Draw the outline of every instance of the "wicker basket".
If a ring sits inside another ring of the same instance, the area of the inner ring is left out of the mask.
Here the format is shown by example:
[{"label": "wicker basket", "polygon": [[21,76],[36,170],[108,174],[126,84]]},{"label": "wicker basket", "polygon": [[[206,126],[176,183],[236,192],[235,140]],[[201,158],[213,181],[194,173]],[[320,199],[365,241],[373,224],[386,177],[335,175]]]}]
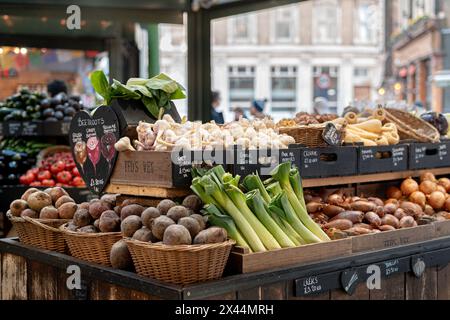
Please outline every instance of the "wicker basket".
[{"label": "wicker basket", "polygon": [[66,225],[63,225],[59,228],[62,230],[64,237],[69,249],[70,255],[74,257],[82,260],[99,264],[106,266],[111,266],[110,259],[110,252],[113,245],[118,241],[122,239],[122,236],[120,232],[97,233],[80,233],[67,230]]},{"label": "wicker basket", "polygon": [[66,247],[63,235],[59,228],[63,224],[68,222],[70,220],[64,219],[33,219],[29,217],[15,217],[8,213],[7,215],[17,232],[21,243],[47,250],[54,251],[61,253],[66,253]]},{"label": "wicker basket", "polygon": [[221,278],[232,247],[235,243],[232,239],[222,243],[199,245],[179,245],[171,246],[159,244],[155,244],[129,239],[124,239],[127,243],[136,271],[140,275],[156,279],[165,282],[182,285]]},{"label": "wicker basket", "polygon": [[440,135],[437,129],[433,126],[427,122],[405,111],[389,108],[385,108],[386,112],[386,122],[391,122],[396,124],[401,141],[411,139],[421,142],[430,142],[435,143],[440,141]]},{"label": "wicker basket", "polygon": [[[326,122],[322,124],[312,125],[301,125],[294,127],[279,127],[279,134],[286,134],[294,138],[296,143],[299,144],[314,148],[319,147],[325,147],[329,145],[323,140],[322,134],[326,126]],[[345,126],[335,124],[336,128],[338,129],[341,134],[343,141],[345,132]]]},{"label": "wicker basket", "polygon": [[54,146],[48,147],[40,151],[38,155],[37,156],[37,166],[41,166],[43,160],[47,157],[59,152],[70,152],[71,150],[69,146],[61,145],[58,145]]}]

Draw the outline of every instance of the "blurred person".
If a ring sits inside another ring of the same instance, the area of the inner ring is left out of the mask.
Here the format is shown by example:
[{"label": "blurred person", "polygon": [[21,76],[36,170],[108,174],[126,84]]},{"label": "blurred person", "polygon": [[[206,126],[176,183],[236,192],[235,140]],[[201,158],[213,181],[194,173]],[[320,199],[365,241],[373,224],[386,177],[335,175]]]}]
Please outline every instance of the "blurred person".
[{"label": "blurred person", "polygon": [[68,93],[68,89],[66,84],[64,81],[60,80],[53,80],[47,84],[47,91],[50,97],[54,97],[60,93],[64,93],[66,94]]},{"label": "blurred person", "polygon": [[248,119],[243,108],[239,107],[237,107],[233,109],[234,115],[234,121],[238,121],[242,118],[244,119]]},{"label": "blurred person", "polygon": [[256,119],[262,119],[268,116],[264,114],[264,110],[267,99],[263,99],[265,100],[253,100],[250,109],[250,114]]},{"label": "blurred person", "polygon": [[219,109],[221,101],[220,92],[216,91],[212,91],[211,94],[211,120],[215,121],[218,124],[224,124],[224,118],[223,113]]},{"label": "blurred person", "polygon": [[323,114],[327,114],[328,112],[328,101],[326,98],[322,97],[316,97],[314,101],[313,108],[313,113],[318,115]]}]

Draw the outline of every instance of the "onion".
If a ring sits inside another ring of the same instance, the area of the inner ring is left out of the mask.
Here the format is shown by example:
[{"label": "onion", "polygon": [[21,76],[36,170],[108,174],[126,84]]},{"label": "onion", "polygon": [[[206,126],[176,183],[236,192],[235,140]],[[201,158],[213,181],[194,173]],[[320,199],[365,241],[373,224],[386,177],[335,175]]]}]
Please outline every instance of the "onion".
[{"label": "onion", "polygon": [[[434,215],[435,211],[434,210],[430,205],[426,204],[425,207],[424,212],[425,214],[430,216]],[[449,208],[450,206],[450,200],[449,202]]]},{"label": "onion", "polygon": [[[420,191],[415,191],[410,195],[409,200],[414,203],[419,205],[423,208],[425,207],[426,203],[426,197],[424,193]],[[428,181],[424,181],[421,185],[426,182],[430,182]]]},{"label": "onion", "polygon": [[448,197],[445,202],[444,204],[444,208],[446,211],[450,211],[450,197]]},{"label": "onion", "polygon": [[437,185],[437,187],[436,191],[440,191],[441,192],[445,195],[447,195],[447,191],[446,190],[443,186],[439,185]]},{"label": "onion", "polygon": [[323,206],[321,203],[315,202],[308,202],[306,206],[307,211],[309,214],[318,212],[318,211],[322,210]]},{"label": "onion", "polygon": [[446,178],[441,178],[438,180],[438,184],[443,187],[445,188],[446,192],[450,192],[450,179]]},{"label": "onion", "polygon": [[401,190],[394,186],[392,186],[387,189],[386,194],[388,198],[396,199],[400,199],[402,196],[402,194]]},{"label": "onion", "polygon": [[442,192],[436,191],[435,191],[428,196],[428,204],[436,210],[436,209],[440,209],[443,208],[446,201],[445,196]]},{"label": "onion", "polygon": [[398,199],[390,198],[392,199],[389,199],[385,201],[385,205],[388,204],[392,203],[393,204],[397,205],[398,207],[399,203]]},{"label": "onion", "polygon": [[406,216],[407,216],[407,215],[403,209],[399,208],[394,212],[394,214],[393,215],[398,219],[400,220],[401,219]]},{"label": "onion", "polygon": [[330,194],[332,195],[328,196],[327,201],[328,204],[337,205],[338,205],[344,202],[342,195],[338,194],[334,193],[336,194]]},{"label": "onion", "polygon": [[436,182],[437,181],[434,174],[430,172],[425,172],[421,174],[420,179],[421,182],[429,180],[428,181]]},{"label": "onion", "polygon": [[395,212],[398,208],[398,205],[395,203],[387,203],[384,207],[384,212],[387,214],[391,214],[391,215],[395,213]]},{"label": "onion", "polygon": [[411,178],[407,178],[402,182],[401,186],[400,190],[401,189],[403,195],[408,196],[414,192],[417,191],[419,191],[419,186],[416,181]]},{"label": "onion", "polygon": [[421,182],[419,188],[420,191],[427,195],[429,195],[435,191],[437,191],[437,185],[435,182],[428,180],[424,180],[426,181]]}]

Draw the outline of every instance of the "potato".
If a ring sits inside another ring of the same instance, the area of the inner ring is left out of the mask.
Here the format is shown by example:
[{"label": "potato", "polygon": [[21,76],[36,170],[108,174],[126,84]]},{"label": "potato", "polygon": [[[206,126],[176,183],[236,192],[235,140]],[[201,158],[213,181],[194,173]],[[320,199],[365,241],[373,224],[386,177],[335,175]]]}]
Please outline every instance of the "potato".
[{"label": "potato", "polygon": [[169,199],[164,199],[166,200],[162,200],[157,206],[158,211],[159,210],[162,215],[166,215],[171,208],[177,205],[176,204],[174,201],[173,201]]},{"label": "potato", "polygon": [[141,216],[143,225],[150,229],[152,228],[152,224],[153,220],[161,215],[158,209],[154,207],[149,207],[142,212]]},{"label": "potato", "polygon": [[200,225],[198,221],[194,218],[190,217],[183,217],[178,220],[178,224],[183,226],[187,228],[192,238],[196,238],[194,237],[202,230]]},{"label": "potato", "polygon": [[101,232],[115,232],[119,230],[120,223],[120,219],[117,215],[113,210],[108,210],[103,212],[99,219],[99,228]]},{"label": "potato", "polygon": [[145,208],[143,206],[136,204],[131,204],[126,206],[121,209],[120,217],[122,221],[126,219],[128,217],[133,215],[136,216],[140,217]]},{"label": "potato", "polygon": [[187,209],[183,206],[175,206],[171,208],[170,208],[168,212],[167,213],[167,217],[171,218],[173,221],[178,222],[179,219],[184,217],[188,217],[189,215],[188,209]]},{"label": "potato", "polygon": [[66,229],[70,231],[74,231],[73,232],[77,231],[78,227],[72,222],[74,221],[70,221],[70,222],[66,224]]},{"label": "potato", "polygon": [[76,226],[80,228],[86,226],[90,224],[92,220],[92,218],[87,209],[78,209],[75,213],[73,218],[73,222]]},{"label": "potato", "polygon": [[99,231],[92,225],[88,225],[77,229],[78,232],[83,233],[96,233]]},{"label": "potato", "polygon": [[217,227],[212,227],[207,229],[200,232],[194,239],[193,244],[201,244],[218,243],[223,242],[227,240],[227,233],[225,229]]},{"label": "potato", "polygon": [[129,199],[125,199],[120,205],[121,208],[122,206],[122,208],[128,205],[135,204],[137,204],[137,199],[133,199],[127,198]]},{"label": "potato", "polygon": [[23,210],[21,214],[19,215],[22,217],[39,218],[39,214],[35,211],[31,209],[27,208],[28,209]]},{"label": "potato", "polygon": [[133,263],[132,260],[128,247],[125,241],[124,240],[120,240],[114,244],[111,249],[110,256],[110,261],[113,268],[121,269],[125,270],[131,268]]},{"label": "potato", "polygon": [[182,205],[187,208],[192,210],[195,212],[199,212],[203,205],[203,204],[200,198],[196,195],[189,195],[183,200]]},{"label": "potato", "polygon": [[142,221],[140,217],[136,215],[132,215],[125,218],[120,225],[122,233],[125,237],[132,237],[136,231],[140,229],[142,226]]},{"label": "potato", "polygon": [[411,216],[405,216],[400,220],[399,224],[400,228],[409,228],[414,226],[414,222],[415,222],[414,218]]},{"label": "potato", "polygon": [[99,226],[100,219],[96,219],[93,224],[95,228],[100,229]]},{"label": "potato", "polygon": [[52,205],[52,201],[50,196],[46,193],[42,191],[32,193],[28,198],[27,202],[29,207],[34,210],[38,212],[43,208],[47,206],[51,206]]},{"label": "potato", "polygon": [[26,190],[21,197],[21,199],[27,201],[29,196],[30,195],[35,192],[40,191],[39,189],[35,188],[30,188]]},{"label": "potato", "polygon": [[116,194],[105,194],[99,199],[106,202],[110,204],[112,208],[113,207],[116,206],[116,199],[118,195]]},{"label": "potato", "polygon": [[50,205],[41,209],[39,216],[40,219],[57,219],[59,218],[58,209]]},{"label": "potato", "polygon": [[118,206],[115,206],[113,209],[118,216],[120,217],[122,207]]},{"label": "potato", "polygon": [[59,187],[52,187],[48,193],[51,196],[53,204],[54,203],[56,203],[56,201],[60,198],[65,195],[68,196],[68,193],[63,188]]},{"label": "potato", "polygon": [[64,219],[73,219],[73,217],[78,208],[78,205],[74,203],[70,202],[68,202],[63,204],[57,209],[59,214],[59,218]]},{"label": "potato", "polygon": [[161,240],[163,239],[164,233],[167,227],[176,223],[171,219],[166,216],[163,215],[153,220],[152,232],[156,239]]},{"label": "potato", "polygon": [[75,203],[75,202],[70,196],[64,195],[65,196],[61,196],[57,201],[56,200],[55,207],[58,208],[63,204],[68,202],[72,202]]},{"label": "potato", "polygon": [[206,224],[204,219],[203,218],[200,214],[193,214],[189,216],[191,217],[189,218],[194,218],[199,223],[200,227],[200,231],[205,229],[206,228]]},{"label": "potato", "polygon": [[397,229],[398,227],[399,229],[399,219],[392,215],[388,214],[384,216],[381,221],[382,221],[382,225],[389,225]]},{"label": "potato", "polygon": [[52,188],[50,187],[45,189],[42,191],[50,195],[50,192]]},{"label": "potato", "polygon": [[106,211],[112,209],[112,206],[107,202],[100,200],[96,200],[98,201],[91,202],[89,206],[89,212],[93,219],[97,219],[100,218],[101,214]]},{"label": "potato", "polygon": [[19,217],[24,210],[28,208],[28,204],[25,200],[21,200],[17,199],[19,200],[14,200],[10,205],[10,211],[13,216]]},{"label": "potato", "polygon": [[151,230],[145,227],[143,227],[135,232],[132,237],[133,239],[145,242],[153,242],[150,240],[154,239]]},{"label": "potato", "polygon": [[80,204],[78,204],[78,208],[89,210],[89,207],[90,203],[88,202],[83,202]]},{"label": "potato", "polygon": [[188,229],[181,225],[174,225],[176,224],[168,226],[164,232],[163,239],[163,244],[168,245],[189,245],[192,243],[192,239],[190,233]]}]

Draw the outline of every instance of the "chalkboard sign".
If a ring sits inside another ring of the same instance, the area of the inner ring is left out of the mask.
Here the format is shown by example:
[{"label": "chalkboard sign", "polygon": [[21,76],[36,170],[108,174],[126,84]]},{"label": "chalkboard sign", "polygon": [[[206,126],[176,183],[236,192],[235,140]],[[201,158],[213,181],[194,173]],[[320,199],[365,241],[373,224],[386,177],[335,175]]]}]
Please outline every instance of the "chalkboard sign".
[{"label": "chalkboard sign", "polygon": [[385,172],[391,172],[406,171],[408,168],[408,145],[396,145],[394,146],[387,146],[365,147],[358,147],[358,170],[360,174],[365,174]]},{"label": "chalkboard sign", "polygon": [[234,146],[234,156],[233,175],[239,175],[242,177],[259,172],[260,165],[258,162],[258,150],[254,149],[250,150],[242,149],[241,146]]},{"label": "chalkboard sign", "polygon": [[21,135],[24,136],[38,136],[42,134],[41,129],[41,123],[35,122],[23,122],[22,124]]},{"label": "chalkboard sign", "polygon": [[323,131],[322,136],[325,142],[329,145],[334,146],[338,146],[342,144],[342,137],[340,132],[333,123],[328,123]]},{"label": "chalkboard sign", "polygon": [[113,146],[120,138],[119,126],[116,114],[112,109],[106,106],[102,106],[97,108],[92,116],[86,111],[78,112],[73,118],[70,127],[69,137],[72,153],[77,167],[87,186],[93,193],[101,193],[108,181],[114,166],[117,156],[117,152]]},{"label": "chalkboard sign", "polygon": [[194,152],[187,151],[183,151],[177,155],[172,157],[173,160],[172,169],[173,185],[177,187],[183,187],[187,186],[191,183],[192,179],[191,170],[192,172],[192,164]]},{"label": "chalkboard sign", "polygon": [[416,143],[410,145],[410,152],[409,163],[410,169],[429,169],[434,168],[445,167],[449,165],[450,161],[450,142],[442,142],[438,143]]},{"label": "chalkboard sign", "polygon": [[348,176],[357,174],[358,169],[357,156],[357,151],[356,147],[350,146],[345,146],[333,147],[318,148],[301,148],[300,151],[301,155],[300,170],[302,178],[314,178],[338,176]]},{"label": "chalkboard sign", "polygon": [[5,136],[20,136],[22,132],[22,123],[20,122],[7,122],[6,125],[7,125],[7,129],[5,132]]},{"label": "chalkboard sign", "polygon": [[298,279],[295,280],[295,296],[299,297],[302,296],[309,296],[326,292],[340,287],[340,276],[339,272],[335,272],[331,273],[317,275],[314,275]]}]

